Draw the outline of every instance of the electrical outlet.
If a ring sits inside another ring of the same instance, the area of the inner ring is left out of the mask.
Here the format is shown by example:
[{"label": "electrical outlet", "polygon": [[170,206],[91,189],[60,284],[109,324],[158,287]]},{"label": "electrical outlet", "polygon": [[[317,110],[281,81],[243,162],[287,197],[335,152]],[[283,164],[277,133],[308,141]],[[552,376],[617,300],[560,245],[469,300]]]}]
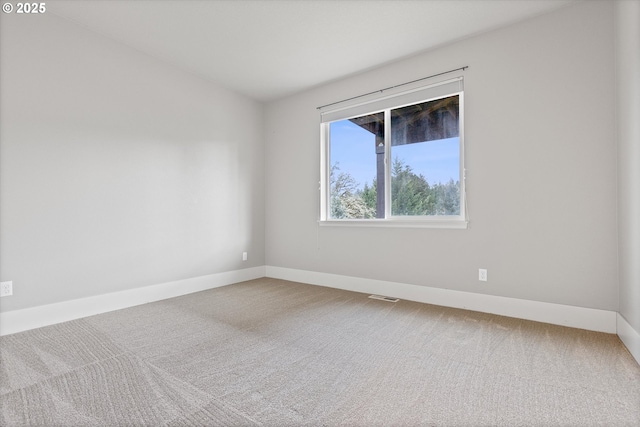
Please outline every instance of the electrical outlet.
[{"label": "electrical outlet", "polygon": [[478,276],[479,281],[487,281],[487,274],[488,274],[486,269],[479,269],[479,278]]},{"label": "electrical outlet", "polygon": [[247,261],[248,257],[248,253],[247,252],[243,252],[242,256],[242,260],[245,261]]},{"label": "electrical outlet", "polygon": [[5,282],[0,282],[0,297],[10,296],[13,294],[12,289],[12,281],[7,281]]}]

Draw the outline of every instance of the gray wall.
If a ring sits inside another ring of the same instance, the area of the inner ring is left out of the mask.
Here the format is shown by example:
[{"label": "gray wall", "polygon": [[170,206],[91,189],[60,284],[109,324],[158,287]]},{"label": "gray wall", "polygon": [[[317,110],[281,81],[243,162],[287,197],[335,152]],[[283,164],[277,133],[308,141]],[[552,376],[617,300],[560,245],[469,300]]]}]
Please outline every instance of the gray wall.
[{"label": "gray wall", "polygon": [[617,37],[616,50],[618,109],[618,180],[619,261],[620,271],[620,313],[635,330],[640,334],[640,119],[640,1],[622,1],[617,4],[616,17]]},{"label": "gray wall", "polygon": [[[620,312],[636,330],[640,330],[638,266],[638,165],[638,96],[619,89],[618,104],[627,110],[615,121],[614,10],[613,2],[583,2],[556,12],[452,44],[267,105],[265,121],[260,104],[143,55],[48,13],[19,21],[2,16],[0,32],[0,280],[14,280],[14,296],[0,301],[0,310],[7,311],[264,264],[618,311],[618,248],[620,252]],[[463,65],[471,66],[466,72],[466,159],[471,222],[468,230],[342,228],[318,227],[319,121],[316,106]],[[619,43],[618,77],[638,76],[637,44]],[[637,34],[637,3],[631,2],[618,18],[636,19],[626,26]],[[490,270],[487,284],[477,282],[477,268]],[[249,251],[249,262],[240,262],[240,252]],[[619,160],[614,142],[619,129]]]},{"label": "gray wall", "polygon": [[[467,39],[266,105],[266,265],[383,280],[609,310],[618,310],[617,226],[614,55],[613,2],[581,2],[571,7]],[[470,67],[465,73],[466,154],[468,202],[471,222],[468,230],[321,227],[317,226],[319,166],[319,116],[317,106],[465,65]],[[484,285],[477,281],[478,268],[488,268],[489,281]]]},{"label": "gray wall", "polygon": [[[48,13],[43,15],[3,15],[1,24],[0,169],[0,280],[13,280],[14,296],[1,300],[2,312],[249,267],[264,265],[264,153],[262,105],[149,57]],[[241,262],[241,251],[249,251],[249,261]]]}]

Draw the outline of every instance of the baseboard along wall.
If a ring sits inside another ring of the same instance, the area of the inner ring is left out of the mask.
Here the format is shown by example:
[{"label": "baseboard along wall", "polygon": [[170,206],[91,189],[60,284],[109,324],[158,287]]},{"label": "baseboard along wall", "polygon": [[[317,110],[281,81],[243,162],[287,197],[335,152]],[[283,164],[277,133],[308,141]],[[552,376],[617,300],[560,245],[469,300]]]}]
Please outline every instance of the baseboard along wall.
[{"label": "baseboard along wall", "polygon": [[488,313],[558,325],[607,333],[617,334],[635,359],[640,365],[640,335],[619,313],[612,311],[541,302],[436,288],[393,282],[368,279],[280,267],[266,266],[266,276],[280,279],[365,293],[381,295],[425,303]]},{"label": "baseboard along wall", "polygon": [[617,313],[617,334],[632,355],[640,365],[640,333],[634,329],[626,320],[623,316]]},{"label": "baseboard along wall", "polygon": [[5,335],[125,308],[254,279],[267,277],[364,293],[381,295],[419,302],[488,313],[601,332],[617,334],[637,361],[640,363],[640,336],[619,313],[612,311],[541,302],[392,282],[272,266],[261,266],[252,268],[220,273],[79,299],[25,309],[0,313],[0,335]]},{"label": "baseboard along wall", "polygon": [[358,292],[375,294],[419,302],[488,313],[601,332],[616,333],[616,312],[610,311],[497,296],[444,289],[393,282],[368,279],[302,270],[266,266],[266,276],[316,285],[331,287]]},{"label": "baseboard along wall", "polygon": [[213,274],[122,291],[24,309],[5,312],[0,313],[0,336],[6,335],[94,315],[179,296],[249,280],[265,277],[265,266],[251,268]]}]

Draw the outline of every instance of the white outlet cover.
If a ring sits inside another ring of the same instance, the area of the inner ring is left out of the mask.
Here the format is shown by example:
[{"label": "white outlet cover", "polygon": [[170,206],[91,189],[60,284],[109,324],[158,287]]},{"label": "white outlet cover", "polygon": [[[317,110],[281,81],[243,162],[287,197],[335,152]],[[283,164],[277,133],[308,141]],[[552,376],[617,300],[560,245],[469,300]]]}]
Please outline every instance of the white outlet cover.
[{"label": "white outlet cover", "polygon": [[13,294],[12,291],[12,281],[7,281],[5,282],[0,282],[0,297],[10,296]]},{"label": "white outlet cover", "polygon": [[482,281],[487,281],[487,270],[485,269],[479,269],[479,280]]}]

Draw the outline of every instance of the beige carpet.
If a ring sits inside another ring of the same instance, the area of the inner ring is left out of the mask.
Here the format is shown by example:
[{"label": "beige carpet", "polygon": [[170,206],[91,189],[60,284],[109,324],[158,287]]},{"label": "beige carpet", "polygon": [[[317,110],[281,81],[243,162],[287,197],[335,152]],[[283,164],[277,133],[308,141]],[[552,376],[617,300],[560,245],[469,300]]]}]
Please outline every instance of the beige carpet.
[{"label": "beige carpet", "polygon": [[91,426],[147,425],[152,426],[332,425],[375,426],[636,426],[640,425],[640,368],[616,336],[405,301],[395,303],[373,300],[362,294],[271,279],[261,279],[30,331],[0,338],[1,363],[0,390],[2,425]]}]

